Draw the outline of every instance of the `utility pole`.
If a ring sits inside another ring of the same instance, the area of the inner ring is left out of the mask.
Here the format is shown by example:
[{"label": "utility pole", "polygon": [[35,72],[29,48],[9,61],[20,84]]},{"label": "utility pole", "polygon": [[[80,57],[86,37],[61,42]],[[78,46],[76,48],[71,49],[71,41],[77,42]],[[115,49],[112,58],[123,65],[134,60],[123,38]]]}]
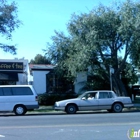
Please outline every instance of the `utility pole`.
[{"label": "utility pole", "polygon": [[114,72],[114,70],[111,66],[110,64],[110,87],[112,92],[112,75]]}]

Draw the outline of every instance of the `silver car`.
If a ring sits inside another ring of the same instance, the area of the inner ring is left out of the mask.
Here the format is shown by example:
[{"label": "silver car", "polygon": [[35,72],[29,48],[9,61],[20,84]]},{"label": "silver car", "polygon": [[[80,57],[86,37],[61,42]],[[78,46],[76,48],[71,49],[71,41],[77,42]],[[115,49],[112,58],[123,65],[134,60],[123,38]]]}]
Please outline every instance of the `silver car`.
[{"label": "silver car", "polygon": [[121,96],[119,97],[112,91],[106,90],[103,90],[99,91],[89,91],[84,93],[78,97],[74,99],[71,99],[59,101],[55,103],[54,108],[55,110],[59,110],[64,111],[69,114],[74,114],[78,111],[82,111],[97,110],[108,110],[110,112],[122,112],[123,108],[128,108],[133,107],[133,105],[130,97],[125,97]]}]

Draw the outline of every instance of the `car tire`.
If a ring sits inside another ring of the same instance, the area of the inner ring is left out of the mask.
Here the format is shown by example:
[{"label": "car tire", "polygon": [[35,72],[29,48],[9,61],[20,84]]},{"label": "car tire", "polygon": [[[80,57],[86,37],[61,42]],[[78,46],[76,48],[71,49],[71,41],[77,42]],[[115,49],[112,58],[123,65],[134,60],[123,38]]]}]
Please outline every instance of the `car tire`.
[{"label": "car tire", "polygon": [[117,113],[122,112],[123,107],[121,103],[115,103],[113,106],[113,111]]},{"label": "car tire", "polygon": [[67,105],[66,109],[66,113],[69,114],[75,114],[77,110],[76,106],[72,104],[68,105]]},{"label": "car tire", "polygon": [[23,115],[27,112],[25,106],[21,105],[17,105],[16,107],[15,105],[14,112],[16,115]]}]

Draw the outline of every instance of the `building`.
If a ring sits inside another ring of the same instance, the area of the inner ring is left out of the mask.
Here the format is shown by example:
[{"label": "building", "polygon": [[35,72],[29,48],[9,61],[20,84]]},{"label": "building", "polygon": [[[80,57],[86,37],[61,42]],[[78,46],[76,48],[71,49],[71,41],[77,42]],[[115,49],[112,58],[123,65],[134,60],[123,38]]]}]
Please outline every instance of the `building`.
[{"label": "building", "polygon": [[29,78],[30,73],[29,72],[28,60],[22,59],[0,59],[0,85],[23,85],[28,84]]},{"label": "building", "polygon": [[74,86],[74,92],[76,93],[83,92],[83,87],[84,87],[87,80],[87,76],[86,72],[82,72],[78,73],[76,78],[74,84],[73,84],[70,82],[64,80],[66,79],[58,78],[54,71],[55,66],[51,65],[39,64],[30,64],[30,69],[32,77],[30,82],[34,87],[37,93],[37,94],[48,93],[52,93],[57,92],[57,93],[61,92],[65,92],[73,89]]},{"label": "building", "polygon": [[[0,85],[21,85],[32,84],[35,89],[38,95],[46,92],[63,91],[63,90],[65,91],[71,89],[72,89],[72,85],[71,85],[67,83],[62,79],[58,79],[56,75],[54,74],[54,70],[55,66],[51,65],[47,65],[43,64],[39,65],[40,64],[28,64],[28,60],[26,59],[0,59]],[[81,72],[77,74],[77,77],[74,83],[74,91],[77,93],[81,92],[82,88],[83,87],[84,87],[86,80],[87,82],[87,77],[85,72]],[[71,86],[68,86],[69,85]]]},{"label": "building", "polygon": [[[37,94],[41,94],[47,92],[51,90],[50,87],[55,86],[55,78],[53,72],[55,66],[51,65],[39,64],[41,65],[37,64],[30,64],[29,68],[30,67],[31,78],[32,76],[30,83],[32,83],[32,84],[35,89],[37,93]],[[50,80],[51,78],[51,82]]]},{"label": "building", "polygon": [[86,91],[84,87],[86,86],[87,80],[87,71],[85,71],[77,73],[77,76],[74,83],[74,89],[75,93],[80,93],[80,94]]}]

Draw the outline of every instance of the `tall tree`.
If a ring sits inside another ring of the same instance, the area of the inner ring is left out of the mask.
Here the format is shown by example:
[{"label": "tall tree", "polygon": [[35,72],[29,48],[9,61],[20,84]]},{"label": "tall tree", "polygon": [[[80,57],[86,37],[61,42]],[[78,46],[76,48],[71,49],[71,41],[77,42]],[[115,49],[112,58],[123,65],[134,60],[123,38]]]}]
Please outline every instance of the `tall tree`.
[{"label": "tall tree", "polygon": [[[91,73],[97,74],[101,74],[101,78],[109,83],[110,75],[110,67],[114,69],[114,73],[112,74],[113,84],[113,89],[120,95],[127,95],[127,92],[120,75],[126,68],[126,63],[134,58],[135,49],[139,48],[140,44],[139,40],[140,32],[139,33],[140,25],[140,4],[136,2],[130,1],[132,0],[128,0],[125,2],[116,4],[110,7],[101,5],[88,13],[79,15],[73,15],[68,25],[68,29],[70,36],[66,37],[61,33],[57,33],[55,37],[52,38],[53,42],[50,46],[49,52],[52,58],[60,67],[64,69],[66,68],[70,74],[76,76],[76,72],[84,70],[90,66]],[[129,67],[130,70],[133,70],[133,64],[131,64],[131,68]],[[63,60],[58,57],[62,57],[65,56]],[[120,53],[122,58],[120,62]],[[54,59],[54,55],[58,59]],[[64,41],[67,39],[69,41]]]},{"label": "tall tree", "polygon": [[[6,39],[10,39],[12,38],[12,34],[11,34],[15,29],[15,28],[19,27],[19,26],[21,22],[18,20],[17,15],[17,7],[15,3],[15,2],[10,3],[10,4],[5,1],[7,0],[0,0],[0,33],[1,35],[6,37]],[[11,54],[16,54],[16,47],[13,45],[3,44],[1,41],[0,44],[0,48],[4,50],[2,51],[13,53]]]},{"label": "tall tree", "polygon": [[42,56],[41,54],[37,54],[34,59],[31,59],[30,64],[51,64],[50,60],[45,57],[47,56]]}]

